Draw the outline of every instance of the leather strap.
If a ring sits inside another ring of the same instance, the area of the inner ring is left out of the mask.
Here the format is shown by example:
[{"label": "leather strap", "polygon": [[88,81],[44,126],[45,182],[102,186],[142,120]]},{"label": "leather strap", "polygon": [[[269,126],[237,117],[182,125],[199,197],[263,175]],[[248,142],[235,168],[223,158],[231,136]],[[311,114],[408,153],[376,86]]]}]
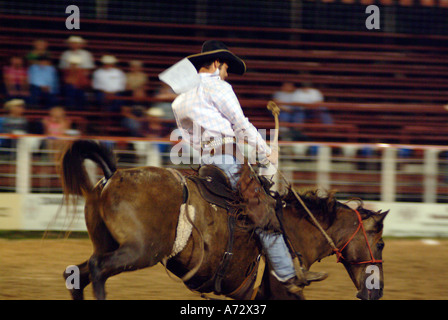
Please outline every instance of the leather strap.
[{"label": "leather strap", "polygon": [[283,223],[283,205],[281,197],[277,197],[276,202],[276,206],[275,210],[277,218],[279,222],[283,237],[292,257],[293,261],[297,259],[299,263],[300,266],[302,266],[302,260],[301,258],[302,256],[300,252],[296,251],[288,237]]},{"label": "leather strap", "polygon": [[215,275],[215,292],[219,295],[221,292],[221,283],[225,275],[231,260],[232,260],[233,254],[234,231],[236,223],[236,218],[232,215],[228,215],[228,223],[229,235],[228,239],[227,248],[220,265]]}]

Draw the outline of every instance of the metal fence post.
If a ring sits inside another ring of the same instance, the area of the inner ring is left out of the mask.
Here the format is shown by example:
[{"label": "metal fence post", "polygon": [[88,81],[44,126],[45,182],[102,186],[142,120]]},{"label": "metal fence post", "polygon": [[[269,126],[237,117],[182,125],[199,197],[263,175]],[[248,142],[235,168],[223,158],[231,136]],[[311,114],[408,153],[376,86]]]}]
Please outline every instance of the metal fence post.
[{"label": "metal fence post", "polygon": [[31,146],[30,141],[27,137],[22,137],[17,139],[16,160],[16,192],[20,194],[26,194],[30,193],[31,189]]},{"label": "metal fence post", "polygon": [[158,143],[156,142],[148,142],[147,146],[147,158],[146,165],[149,166],[161,167],[162,165],[162,158]]},{"label": "metal fence post", "polygon": [[382,159],[381,182],[381,201],[390,202],[394,202],[396,198],[396,148],[386,148],[383,150]]},{"label": "metal fence post", "polygon": [[438,162],[437,158],[438,154],[438,150],[434,149],[426,149],[424,153],[424,190],[423,201],[426,203],[437,203],[437,188]]},{"label": "metal fence post", "polygon": [[330,190],[330,178],[331,156],[331,147],[327,146],[319,146],[317,157],[317,183],[319,187],[325,190]]}]

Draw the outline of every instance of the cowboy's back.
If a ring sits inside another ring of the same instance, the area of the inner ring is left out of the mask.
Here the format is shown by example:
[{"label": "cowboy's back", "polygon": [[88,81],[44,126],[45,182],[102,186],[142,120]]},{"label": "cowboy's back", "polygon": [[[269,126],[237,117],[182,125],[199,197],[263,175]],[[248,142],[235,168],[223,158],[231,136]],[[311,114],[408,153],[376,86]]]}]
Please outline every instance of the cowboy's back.
[{"label": "cowboy's back", "polygon": [[[264,159],[270,150],[265,141],[256,129],[245,116],[240,105],[237,97],[230,84],[220,78],[219,73],[199,73],[200,81],[199,85],[176,98],[172,105],[178,128],[182,131],[184,139],[189,143],[197,150],[201,151],[201,142],[209,141],[213,137],[214,139],[226,137],[239,138],[247,138],[249,145],[254,147],[258,147],[259,157]],[[194,126],[201,131],[194,132]]]}]

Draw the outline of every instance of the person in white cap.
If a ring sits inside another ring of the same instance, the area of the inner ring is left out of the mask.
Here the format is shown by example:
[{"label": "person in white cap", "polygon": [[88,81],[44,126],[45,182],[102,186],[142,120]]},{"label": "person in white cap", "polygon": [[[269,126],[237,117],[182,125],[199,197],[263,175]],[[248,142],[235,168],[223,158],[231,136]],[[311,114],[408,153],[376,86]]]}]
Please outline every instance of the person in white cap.
[{"label": "person in white cap", "polygon": [[60,58],[59,69],[67,69],[70,65],[69,61],[71,57],[76,56],[80,58],[79,68],[86,69],[90,70],[95,68],[94,58],[91,53],[84,48],[85,44],[86,44],[86,40],[79,36],[70,36],[66,41],[69,47],[69,49],[63,52]]},{"label": "person in white cap", "polygon": [[126,89],[126,74],[121,70],[115,66],[117,59],[111,55],[104,55],[101,59],[102,66],[93,73],[92,86],[95,91],[96,98],[100,108],[105,107],[110,111],[120,111],[121,102],[117,99]]},{"label": "person in white cap", "polygon": [[77,110],[84,110],[86,107],[86,96],[85,92],[90,86],[90,80],[88,74],[88,70],[80,68],[79,66],[81,62],[81,57],[74,55],[70,56],[68,61],[70,65],[67,69],[63,70],[64,82],[64,86],[65,104],[67,108]]}]

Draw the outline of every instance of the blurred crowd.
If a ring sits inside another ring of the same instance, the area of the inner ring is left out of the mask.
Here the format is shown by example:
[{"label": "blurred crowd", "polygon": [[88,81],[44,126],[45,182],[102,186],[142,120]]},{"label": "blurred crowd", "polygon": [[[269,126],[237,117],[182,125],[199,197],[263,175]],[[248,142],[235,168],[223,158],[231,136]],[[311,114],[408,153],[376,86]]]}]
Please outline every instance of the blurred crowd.
[{"label": "blurred crowd", "polygon": [[[71,36],[66,40],[67,48],[60,56],[57,62],[53,60],[47,40],[37,39],[30,51],[24,56],[10,56],[9,63],[3,67],[4,99],[4,112],[0,119],[0,133],[42,133],[53,136],[74,132],[72,128],[78,128],[66,113],[74,114],[78,111],[97,111],[118,114],[121,118],[120,124],[124,135],[140,137],[160,137],[168,134],[173,125],[174,117],[171,110],[171,102],[176,96],[169,87],[162,86],[152,96],[161,102],[149,103],[147,97],[148,77],[145,73],[142,61],[134,60],[123,62],[128,64],[127,72],[123,71],[114,55],[103,55],[96,66],[94,57],[88,49],[86,40],[79,36]],[[38,123],[30,123],[29,118],[24,116],[25,110],[45,110],[48,115]]]},{"label": "blurred crowd", "polygon": [[[68,110],[72,116],[78,111],[99,111],[108,114],[119,114],[120,119],[119,124],[124,135],[135,137],[167,137],[175,125],[171,105],[176,96],[169,86],[161,84],[160,88],[151,94],[151,98],[156,98],[152,103],[148,102],[147,90],[148,80],[142,60],[120,61],[113,55],[104,55],[98,59],[97,63],[88,48],[87,41],[79,36],[71,36],[66,40],[67,48],[60,56],[57,61],[53,61],[47,40],[37,39],[30,50],[25,56],[11,56],[8,65],[3,66],[3,76],[5,91],[5,102],[6,115],[0,119],[0,133],[28,132],[41,133],[53,136],[64,134],[78,127],[75,120],[66,115]],[[298,141],[307,139],[302,133],[300,124],[315,122],[330,125],[334,123],[328,110],[322,107],[316,108],[305,108],[307,104],[323,102],[324,98],[321,92],[310,83],[302,83],[300,87],[286,81],[272,97],[281,106],[280,121],[295,124],[291,126],[281,126],[280,139]],[[48,110],[48,116],[38,124],[34,123],[30,124],[24,116],[25,110]],[[64,125],[52,125],[46,118],[63,119]],[[128,64],[126,73],[122,68],[123,64]],[[58,126],[66,128],[55,130]]]}]

